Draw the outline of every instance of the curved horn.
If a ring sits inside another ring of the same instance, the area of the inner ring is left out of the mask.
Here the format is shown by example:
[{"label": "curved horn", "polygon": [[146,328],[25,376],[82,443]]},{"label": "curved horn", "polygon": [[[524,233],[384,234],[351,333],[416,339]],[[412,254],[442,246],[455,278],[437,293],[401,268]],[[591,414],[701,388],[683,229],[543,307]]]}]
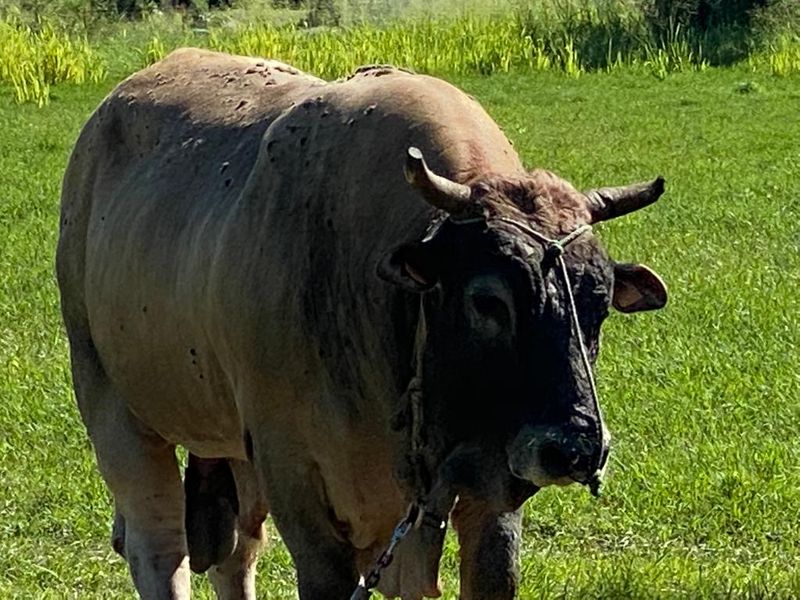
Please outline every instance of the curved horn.
[{"label": "curved horn", "polygon": [[663,194],[665,186],[664,178],[660,176],[652,181],[633,184],[627,186],[610,188],[602,188],[584,192],[587,202],[587,207],[591,214],[593,224],[621,216],[652,204]]},{"label": "curved horn", "polygon": [[408,153],[404,170],[406,180],[421,193],[425,200],[432,205],[451,214],[459,214],[465,212],[471,204],[469,200],[471,195],[471,190],[469,186],[457,183],[434,173],[428,169],[421,151],[417,147],[408,147]]}]

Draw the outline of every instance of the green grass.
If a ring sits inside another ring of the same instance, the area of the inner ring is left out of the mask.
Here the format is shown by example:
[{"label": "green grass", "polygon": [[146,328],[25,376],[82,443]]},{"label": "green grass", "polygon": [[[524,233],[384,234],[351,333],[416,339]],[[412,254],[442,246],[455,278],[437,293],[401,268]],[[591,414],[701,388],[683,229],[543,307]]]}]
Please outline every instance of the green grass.
[{"label": "green grass", "polygon": [[154,62],[176,47],[190,45],[237,53],[278,58],[324,78],[342,77],[363,64],[387,62],[426,73],[454,76],[554,70],[576,78],[587,72],[629,70],[664,78],[673,73],[704,69],[711,65],[742,63],[754,72],[785,76],[800,73],[800,11],[792,18],[764,9],[757,14],[765,24],[769,16],[774,23],[748,31],[728,25],[701,32],[680,23],[654,21],[643,3],[635,0],[545,0],[537,3],[497,0],[476,11],[476,0],[410,0],[403,10],[390,0],[351,1],[343,3],[342,27],[306,27],[299,24],[308,11],[268,10],[251,7],[210,13],[151,12],[138,21],[116,21],[75,10],[65,10],[73,16],[65,22],[64,8],[33,16],[24,11],[4,11],[0,0],[0,84],[7,83],[16,102],[48,103],[52,86],[60,82],[100,81],[110,73],[113,79]]},{"label": "green grass", "polygon": [[51,86],[64,82],[79,83],[90,81],[97,83],[106,77],[106,68],[97,52],[90,47],[86,39],[67,35],[47,23],[36,30],[10,22],[0,21],[0,83],[10,84],[16,103],[35,102],[41,107],[49,101]]},{"label": "green grass", "polygon": [[[675,74],[664,80],[628,73],[588,74],[576,80],[550,73],[452,79],[483,102],[514,142],[528,165],[550,167],[580,186],[611,185],[664,174],[668,192],[656,206],[597,228],[615,258],[645,262],[656,268],[669,284],[672,299],[663,312],[633,316],[613,315],[606,324],[599,370],[600,391],[614,439],[609,478],[599,502],[580,489],[548,489],[527,502],[520,598],[793,597],[800,595],[800,518],[800,372],[798,368],[800,333],[800,171],[797,79],[753,75],[744,68]],[[0,282],[0,598],[127,598],[133,593],[124,563],[110,549],[111,506],[74,404],[53,272],[60,178],[80,126],[111,85],[57,86],[50,106],[0,104]],[[294,598],[292,565],[273,528],[271,545],[260,564],[259,591],[262,598]],[[455,542],[450,537],[444,559],[445,598],[456,598]],[[210,598],[207,585],[198,581],[199,598]]]}]

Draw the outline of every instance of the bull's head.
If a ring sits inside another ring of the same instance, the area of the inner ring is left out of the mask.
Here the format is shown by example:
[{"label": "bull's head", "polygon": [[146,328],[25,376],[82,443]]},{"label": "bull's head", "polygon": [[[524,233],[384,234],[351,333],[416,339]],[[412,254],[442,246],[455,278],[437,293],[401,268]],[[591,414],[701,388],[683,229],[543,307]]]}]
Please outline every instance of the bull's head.
[{"label": "bull's head", "polygon": [[[494,463],[509,479],[537,487],[596,480],[608,457],[609,439],[593,389],[591,366],[597,357],[600,327],[611,306],[625,313],[664,307],[668,295],[660,278],[646,266],[613,262],[590,232],[579,236],[564,249],[563,259],[569,282],[559,275],[560,263],[541,238],[561,238],[582,226],[614,218],[654,202],[663,192],[663,180],[581,193],[550,172],[537,171],[515,178],[488,175],[465,186],[430,172],[419,150],[410,148],[405,168],[407,180],[427,202],[442,211],[423,240],[405,244],[391,252],[379,266],[379,276],[407,289],[424,294],[424,311],[427,328],[421,362],[425,420],[436,428],[434,444],[441,444],[440,459],[464,447],[494,456]],[[461,474],[464,485],[481,476]],[[568,285],[575,300],[570,302]]]}]

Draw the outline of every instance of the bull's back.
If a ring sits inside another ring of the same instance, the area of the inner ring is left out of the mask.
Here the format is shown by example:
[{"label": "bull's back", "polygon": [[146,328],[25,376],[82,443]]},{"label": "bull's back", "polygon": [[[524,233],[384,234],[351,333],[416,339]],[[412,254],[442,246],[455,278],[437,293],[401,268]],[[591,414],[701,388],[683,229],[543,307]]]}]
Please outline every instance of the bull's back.
[{"label": "bull's back", "polygon": [[95,361],[125,398],[134,413],[168,439],[190,444],[191,439],[203,440],[194,450],[201,454],[230,455],[229,441],[242,439],[229,383],[206,336],[207,315],[205,297],[209,267],[219,249],[220,233],[253,167],[264,131],[279,114],[319,82],[281,63],[184,49],[126,80],[111,93],[86,125],[75,148],[64,181],[60,238],[57,263],[63,310],[73,352]]}]

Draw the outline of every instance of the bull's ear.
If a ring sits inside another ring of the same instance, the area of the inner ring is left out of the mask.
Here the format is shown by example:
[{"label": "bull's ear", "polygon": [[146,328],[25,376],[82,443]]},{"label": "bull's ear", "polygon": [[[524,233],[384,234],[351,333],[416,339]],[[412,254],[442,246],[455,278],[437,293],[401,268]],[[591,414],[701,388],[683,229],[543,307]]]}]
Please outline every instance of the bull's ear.
[{"label": "bull's ear", "polygon": [[612,305],[619,311],[629,313],[663,308],[667,301],[667,291],[666,286],[660,276],[648,267],[643,265],[627,263],[616,263],[614,267],[614,288]]},{"label": "bull's ear", "polygon": [[400,245],[386,254],[377,265],[377,276],[384,280],[414,292],[424,292],[430,290],[438,281],[438,266],[433,253],[432,244],[424,242],[415,242]]}]

